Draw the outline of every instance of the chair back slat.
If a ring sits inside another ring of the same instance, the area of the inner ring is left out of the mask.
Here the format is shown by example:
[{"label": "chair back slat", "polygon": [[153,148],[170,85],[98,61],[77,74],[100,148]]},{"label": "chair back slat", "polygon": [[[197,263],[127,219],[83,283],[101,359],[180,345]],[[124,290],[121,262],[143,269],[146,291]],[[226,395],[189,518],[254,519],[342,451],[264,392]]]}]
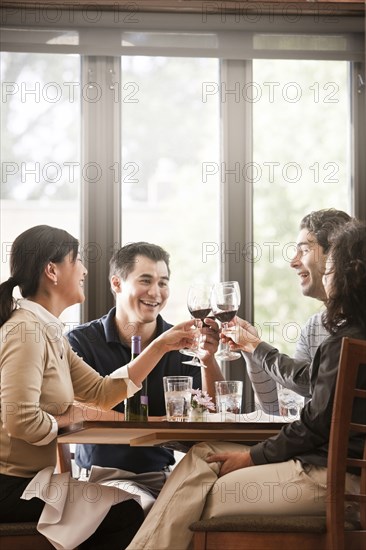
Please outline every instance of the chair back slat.
[{"label": "chair back slat", "polygon": [[350,423],[350,431],[366,433],[366,426],[362,424],[354,423]]},{"label": "chair back slat", "polygon": [[357,502],[366,503],[366,494],[357,494],[347,493],[344,498],[345,498],[346,501],[350,501]]},{"label": "chair back slat", "polygon": [[347,458],[346,462],[347,466],[353,467],[356,468],[366,468],[366,461],[362,459]]}]

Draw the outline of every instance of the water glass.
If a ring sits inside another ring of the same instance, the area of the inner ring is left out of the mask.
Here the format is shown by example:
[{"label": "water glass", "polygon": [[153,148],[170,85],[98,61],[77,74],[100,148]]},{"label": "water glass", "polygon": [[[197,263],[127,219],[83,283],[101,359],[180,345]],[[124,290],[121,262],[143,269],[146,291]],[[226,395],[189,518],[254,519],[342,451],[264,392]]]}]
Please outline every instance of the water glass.
[{"label": "water glass", "polygon": [[242,401],[243,385],[243,381],[216,381],[215,384],[216,410],[221,413],[227,413],[240,414],[241,410]]},{"label": "water glass", "polygon": [[288,419],[295,420],[299,418],[301,410],[304,405],[304,397],[285,387],[277,383],[277,391],[279,407],[279,412],[281,416],[288,417]]},{"label": "water glass", "polygon": [[164,391],[166,410],[167,420],[176,422],[179,421],[189,421],[191,405],[192,389],[193,377],[189,376],[167,376],[163,378]]}]

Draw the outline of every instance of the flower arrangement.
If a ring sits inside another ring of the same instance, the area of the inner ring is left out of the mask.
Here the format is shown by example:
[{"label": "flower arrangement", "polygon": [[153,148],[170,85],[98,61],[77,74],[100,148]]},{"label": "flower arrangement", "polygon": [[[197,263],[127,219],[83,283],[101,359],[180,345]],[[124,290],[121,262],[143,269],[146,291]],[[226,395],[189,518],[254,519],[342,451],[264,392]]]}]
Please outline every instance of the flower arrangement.
[{"label": "flower arrangement", "polygon": [[204,390],[196,389],[192,389],[192,399],[191,403],[192,409],[198,412],[215,411],[215,406],[210,395]]}]

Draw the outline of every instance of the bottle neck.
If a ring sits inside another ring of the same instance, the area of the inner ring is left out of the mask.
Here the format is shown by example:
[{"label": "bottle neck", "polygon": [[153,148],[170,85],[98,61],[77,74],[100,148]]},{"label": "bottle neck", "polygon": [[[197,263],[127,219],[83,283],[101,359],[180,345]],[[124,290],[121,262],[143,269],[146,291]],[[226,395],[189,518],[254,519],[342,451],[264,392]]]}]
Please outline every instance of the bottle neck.
[{"label": "bottle neck", "polygon": [[132,360],[138,356],[141,352],[141,338],[133,337],[132,336],[131,343],[131,360]]}]

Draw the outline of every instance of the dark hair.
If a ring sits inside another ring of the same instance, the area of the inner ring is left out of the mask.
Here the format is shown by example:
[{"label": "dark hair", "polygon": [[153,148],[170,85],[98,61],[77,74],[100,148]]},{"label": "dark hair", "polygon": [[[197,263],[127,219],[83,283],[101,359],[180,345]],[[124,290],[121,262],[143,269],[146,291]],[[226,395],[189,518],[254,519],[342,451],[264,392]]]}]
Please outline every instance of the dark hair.
[{"label": "dark hair", "polygon": [[324,325],[330,333],[335,333],[341,323],[362,325],[366,330],[366,223],[354,220],[341,227],[332,237],[330,252],[332,263],[332,268],[330,272],[333,275],[330,294],[326,302],[327,311],[322,315]]},{"label": "dark hair", "polygon": [[333,232],[346,223],[351,220],[351,217],[345,212],[332,208],[330,209],[324,209],[311,212],[302,219],[300,223],[300,229],[307,229],[315,235],[318,243],[326,254],[329,250],[330,244],[330,238]]},{"label": "dark hair", "polygon": [[41,275],[48,262],[60,263],[71,251],[73,256],[73,262],[76,259],[79,245],[78,240],[64,230],[44,225],[40,225],[31,228],[20,234],[14,241],[11,248],[10,265],[10,269],[11,277],[6,281],[0,285],[0,326],[2,326],[10,317],[15,305],[12,294],[15,286],[19,286],[21,294],[24,298],[30,297],[35,295],[38,289]]},{"label": "dark hair", "polygon": [[116,252],[115,252],[110,261],[110,269],[109,276],[118,275],[124,280],[126,280],[128,276],[134,269],[137,255],[144,256],[156,262],[163,261],[167,264],[168,274],[170,276],[169,260],[170,256],[163,248],[157,245],[146,242],[136,242],[134,243],[130,243],[124,246]]}]

